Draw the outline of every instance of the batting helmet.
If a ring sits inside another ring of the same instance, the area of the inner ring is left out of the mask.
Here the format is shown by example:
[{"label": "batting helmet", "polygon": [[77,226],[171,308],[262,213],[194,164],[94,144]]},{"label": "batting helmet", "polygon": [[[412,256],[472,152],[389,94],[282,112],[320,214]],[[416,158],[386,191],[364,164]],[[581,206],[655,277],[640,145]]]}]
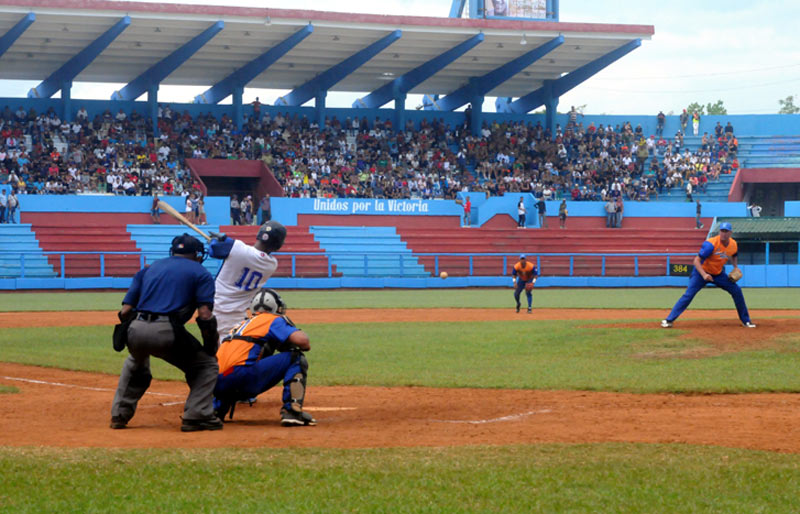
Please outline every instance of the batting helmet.
[{"label": "batting helmet", "polygon": [[263,288],[252,298],[250,306],[250,310],[252,314],[263,312],[271,313],[281,315],[285,314],[286,310],[286,306],[276,291],[268,288]]},{"label": "batting helmet", "polygon": [[265,248],[266,253],[270,253],[279,250],[283,244],[287,234],[287,230],[281,223],[274,221],[267,221],[261,226],[257,235],[257,240],[261,242]]},{"label": "batting helmet", "polygon": [[193,259],[199,262],[203,262],[207,255],[204,245],[196,238],[185,233],[180,236],[174,237],[171,243],[170,255],[193,255]]}]

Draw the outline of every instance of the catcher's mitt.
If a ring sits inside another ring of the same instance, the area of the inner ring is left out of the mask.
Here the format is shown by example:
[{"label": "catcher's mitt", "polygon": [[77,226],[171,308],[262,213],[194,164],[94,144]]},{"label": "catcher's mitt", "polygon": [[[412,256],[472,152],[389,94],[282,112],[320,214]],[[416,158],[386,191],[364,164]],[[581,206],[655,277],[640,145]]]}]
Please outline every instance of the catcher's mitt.
[{"label": "catcher's mitt", "polygon": [[729,280],[733,282],[736,282],[741,279],[743,275],[740,269],[738,268],[734,268],[728,275]]}]

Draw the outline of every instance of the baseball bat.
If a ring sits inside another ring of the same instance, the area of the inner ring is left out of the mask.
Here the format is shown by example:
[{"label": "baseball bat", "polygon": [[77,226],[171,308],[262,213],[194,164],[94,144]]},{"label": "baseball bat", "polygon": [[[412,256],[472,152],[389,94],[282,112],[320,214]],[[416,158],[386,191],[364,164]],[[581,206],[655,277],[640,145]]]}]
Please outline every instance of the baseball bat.
[{"label": "baseball bat", "polygon": [[211,242],[211,237],[187,219],[179,212],[171,206],[162,200],[158,200],[158,207],[165,211],[181,223],[190,228],[203,237],[207,241]]}]

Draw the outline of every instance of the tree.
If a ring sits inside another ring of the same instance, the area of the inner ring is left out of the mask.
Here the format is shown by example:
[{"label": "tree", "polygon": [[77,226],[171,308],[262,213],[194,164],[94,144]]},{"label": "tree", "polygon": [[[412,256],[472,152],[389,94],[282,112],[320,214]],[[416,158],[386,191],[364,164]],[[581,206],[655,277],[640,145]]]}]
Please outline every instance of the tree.
[{"label": "tree", "polygon": [[715,104],[708,103],[706,106],[706,113],[709,115],[724,115],[728,114],[726,109],[723,104],[723,102],[720,98]]},{"label": "tree", "polygon": [[687,106],[686,110],[690,117],[694,112],[698,112],[701,116],[705,114],[705,107],[701,104],[697,102],[692,102]]},{"label": "tree", "polygon": [[790,95],[783,99],[778,100],[780,107],[778,114],[795,114],[800,113],[800,108],[794,104],[794,95]]}]

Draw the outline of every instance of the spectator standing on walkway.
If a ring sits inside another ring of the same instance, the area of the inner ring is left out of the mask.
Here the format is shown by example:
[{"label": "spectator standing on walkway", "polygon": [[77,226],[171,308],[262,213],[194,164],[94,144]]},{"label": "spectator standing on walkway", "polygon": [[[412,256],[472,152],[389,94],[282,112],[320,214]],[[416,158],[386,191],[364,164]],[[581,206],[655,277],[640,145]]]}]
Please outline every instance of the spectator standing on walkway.
[{"label": "spectator standing on walkway", "polygon": [[469,196],[467,196],[463,205],[464,213],[464,226],[470,226],[471,216],[471,201]]},{"label": "spectator standing on walkway", "polygon": [[606,214],[606,228],[614,228],[616,223],[615,217],[616,211],[616,205],[612,197],[609,196],[604,206]]},{"label": "spectator standing on walkway", "polygon": [[230,206],[231,223],[234,225],[241,225],[240,214],[241,214],[240,205],[237,194],[233,194],[231,197]]},{"label": "spectator standing on walkway", "polygon": [[656,135],[660,137],[663,135],[663,131],[666,117],[662,110],[660,111],[657,116],[657,120]]},{"label": "spectator standing on walkway", "polygon": [[700,229],[704,227],[704,225],[701,220],[701,214],[702,206],[700,200],[696,200],[696,229]]},{"label": "spectator standing on walkway", "polygon": [[566,202],[567,201],[563,199],[559,207],[559,212],[560,228],[565,230],[566,226],[566,220],[568,212]]},{"label": "spectator standing on walkway", "polygon": [[14,190],[12,189],[7,199],[7,223],[16,223],[15,218],[15,213],[19,205],[18,199]]},{"label": "spectator standing on walkway", "polygon": [[536,207],[538,212],[539,222],[539,228],[547,228],[546,219],[546,204],[543,197],[540,197],[537,203],[536,202]]},{"label": "spectator standing on walkway", "polygon": [[525,228],[526,216],[526,209],[524,203],[524,197],[520,197],[517,207],[518,213],[518,228]]},{"label": "spectator standing on walkway", "polygon": [[265,194],[260,203],[260,214],[259,223],[260,225],[266,222],[271,220],[271,199],[269,194]]},{"label": "spectator standing on walkway", "polygon": [[5,223],[5,218],[7,207],[7,197],[5,187],[0,190],[0,223]]},{"label": "spectator standing on walkway", "polygon": [[616,200],[615,209],[615,224],[616,228],[622,228],[622,222],[624,215],[624,205],[621,194]]},{"label": "spectator standing on walkway", "polygon": [[689,118],[689,115],[686,109],[683,109],[682,113],[680,114],[679,119],[681,127],[681,133],[685,133]]},{"label": "spectator standing on walkway", "polygon": [[696,137],[699,133],[700,119],[700,114],[696,111],[695,110],[692,116],[693,129],[693,133]]}]

